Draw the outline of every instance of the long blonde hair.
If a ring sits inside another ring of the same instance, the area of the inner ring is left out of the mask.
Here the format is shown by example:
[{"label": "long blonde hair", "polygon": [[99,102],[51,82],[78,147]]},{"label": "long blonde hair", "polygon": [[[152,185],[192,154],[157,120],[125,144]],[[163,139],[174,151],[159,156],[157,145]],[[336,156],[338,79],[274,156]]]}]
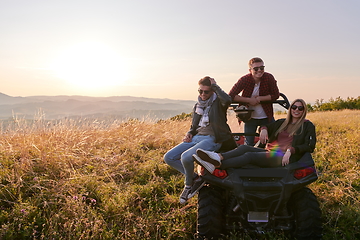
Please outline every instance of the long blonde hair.
[{"label": "long blonde hair", "polygon": [[308,111],[307,106],[304,100],[302,99],[295,99],[290,105],[289,109],[288,110],[287,116],[285,120],[279,128],[275,133],[275,137],[276,136],[281,132],[285,130],[289,127],[288,126],[292,124],[292,120],[293,118],[291,112],[291,107],[297,102],[303,103],[302,104],[304,108],[303,112],[299,120],[291,127],[289,134],[291,136],[295,135],[295,134],[301,127],[301,132],[302,130],[304,121]]}]

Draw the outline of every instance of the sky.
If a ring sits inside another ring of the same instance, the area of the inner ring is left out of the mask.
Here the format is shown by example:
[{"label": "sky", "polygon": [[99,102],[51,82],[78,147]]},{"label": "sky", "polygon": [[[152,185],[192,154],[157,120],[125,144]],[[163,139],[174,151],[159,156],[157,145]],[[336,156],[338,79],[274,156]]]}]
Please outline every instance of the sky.
[{"label": "sky", "polygon": [[301,98],[308,102],[339,97],[343,98],[360,96],[360,73],[357,68],[360,51],[360,1],[356,0],[260,0],[256,1],[242,0],[101,0],[0,0],[0,92],[11,96],[60,95],[79,95],[105,97],[110,96],[127,96],[189,100],[197,100],[198,80],[205,76],[212,76],[224,91],[228,92],[238,79],[249,72],[247,62],[253,57],[261,57],[266,65],[265,71],[272,73],[277,81],[279,89],[291,100]]}]

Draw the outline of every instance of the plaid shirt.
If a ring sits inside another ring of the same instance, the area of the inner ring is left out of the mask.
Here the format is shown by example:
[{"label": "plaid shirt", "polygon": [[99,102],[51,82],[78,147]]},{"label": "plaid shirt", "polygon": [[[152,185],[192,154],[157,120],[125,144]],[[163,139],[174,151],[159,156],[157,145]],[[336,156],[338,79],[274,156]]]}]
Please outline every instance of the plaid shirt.
[{"label": "plaid shirt", "polygon": [[[271,95],[271,101],[276,101],[279,97],[279,90],[277,86],[277,82],[272,74],[265,72],[261,78],[260,83],[259,92],[259,96]],[[232,88],[229,93],[232,99],[241,92],[243,92],[241,96],[245,97],[250,98],[253,92],[255,84],[255,81],[250,73],[240,78],[237,82]],[[261,103],[262,106],[270,122],[273,117],[273,103]]]}]

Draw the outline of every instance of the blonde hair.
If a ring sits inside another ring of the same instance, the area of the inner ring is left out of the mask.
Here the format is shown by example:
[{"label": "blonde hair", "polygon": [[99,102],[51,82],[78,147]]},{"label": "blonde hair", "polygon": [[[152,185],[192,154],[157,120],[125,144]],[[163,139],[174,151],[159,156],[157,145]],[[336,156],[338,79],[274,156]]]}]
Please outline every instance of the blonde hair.
[{"label": "blonde hair", "polygon": [[281,132],[285,130],[288,126],[292,124],[292,120],[293,118],[291,112],[291,108],[296,102],[300,102],[303,105],[304,109],[302,114],[299,120],[294,124],[290,130],[289,135],[292,136],[301,128],[301,133],[303,129],[303,123],[307,114],[307,106],[304,100],[302,99],[295,99],[290,105],[289,109],[288,110],[287,116],[285,120],[279,128],[275,133],[275,137],[276,136]]}]

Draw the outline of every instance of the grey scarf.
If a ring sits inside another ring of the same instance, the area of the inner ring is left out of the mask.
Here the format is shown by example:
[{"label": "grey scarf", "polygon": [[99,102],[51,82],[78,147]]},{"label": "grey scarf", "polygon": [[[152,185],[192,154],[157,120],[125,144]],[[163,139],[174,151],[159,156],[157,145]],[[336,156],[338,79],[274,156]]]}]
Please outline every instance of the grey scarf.
[{"label": "grey scarf", "polygon": [[209,118],[208,114],[212,104],[215,100],[217,97],[216,93],[213,93],[211,97],[205,101],[201,100],[200,96],[198,97],[198,101],[196,105],[196,109],[195,112],[200,115],[202,116],[200,120],[199,125],[201,127],[205,127],[209,125]]}]

